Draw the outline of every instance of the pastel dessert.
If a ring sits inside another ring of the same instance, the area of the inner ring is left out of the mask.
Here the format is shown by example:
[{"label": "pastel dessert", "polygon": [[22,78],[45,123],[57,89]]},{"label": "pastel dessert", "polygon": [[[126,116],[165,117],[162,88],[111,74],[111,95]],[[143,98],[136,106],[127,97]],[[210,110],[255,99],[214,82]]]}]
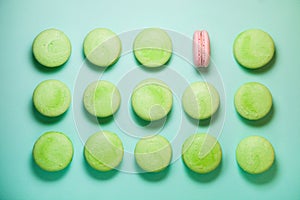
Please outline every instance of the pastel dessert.
[{"label": "pastel dessert", "polygon": [[182,99],[182,105],[185,112],[191,117],[198,120],[202,120],[210,118],[218,109],[220,104],[220,99],[219,94],[215,87],[211,84],[206,82],[195,82],[186,88],[183,94]]},{"label": "pastel dessert", "polygon": [[236,159],[239,166],[245,171],[251,174],[259,174],[264,172],[268,170],[273,164],[275,159],[275,155],[273,146],[272,145],[268,140],[263,137],[259,136],[251,136],[242,140],[238,145],[236,151]]},{"label": "pastel dessert", "polygon": [[172,54],[172,43],[171,39],[167,33],[163,30],[158,28],[149,28],[142,30],[136,37],[133,46],[134,54],[136,58],[140,63],[146,67],[159,67],[165,64],[170,58]]},{"label": "pastel dessert", "polygon": [[103,117],[107,117],[112,115],[119,109],[121,101],[121,96],[119,91],[117,87],[112,83],[107,81],[101,80],[102,81],[97,81],[90,84],[85,90],[83,100],[85,109],[92,115],[103,118]]},{"label": "pastel dessert", "polygon": [[46,67],[57,67],[63,65],[69,58],[71,54],[71,44],[69,39],[62,31],[55,29],[51,28],[43,31],[37,35],[33,42],[32,48],[35,59],[42,65]]},{"label": "pastel dessert", "polygon": [[141,118],[147,121],[153,121],[161,119],[167,116],[170,111],[172,107],[173,101],[173,97],[171,89],[163,82],[157,79],[146,79],[137,85],[133,92],[131,97],[131,101],[132,107],[135,113]]},{"label": "pastel dessert", "polygon": [[69,165],[72,160],[73,156],[73,152],[74,152],[72,143],[68,137],[63,133],[59,132],[51,131],[52,132],[47,132],[40,136],[36,142],[35,143],[33,149],[33,158],[36,164],[42,169],[46,171],[53,172],[59,171],[64,169]]},{"label": "pastel dessert", "polygon": [[84,40],[83,47],[84,53],[87,59],[93,64],[100,67],[106,67],[110,66],[116,62],[120,56],[122,48],[121,40],[120,39],[115,33],[108,29],[104,28],[97,28],[88,33]]},{"label": "pastel dessert", "polygon": [[272,96],[268,88],[262,84],[261,83],[253,82],[248,82],[241,86],[238,90],[235,95],[234,101],[235,107],[238,113],[243,117],[249,120],[258,120],[266,116],[270,111],[272,107]]},{"label": "pastel dessert", "polygon": [[216,138],[208,134],[202,133],[198,133],[192,135],[186,139],[182,147],[182,158],[186,166],[193,171],[197,173],[204,174],[211,172],[217,168],[221,162],[222,156],[222,150],[220,145]]},{"label": "pastel dessert", "polygon": [[49,117],[56,117],[61,115],[66,112],[70,105],[71,101],[71,93],[68,87],[62,82],[58,80],[50,79],[52,80],[46,80],[40,83],[35,89],[33,95],[33,103],[37,111],[43,115]]},{"label": "pastel dessert", "polygon": [[272,59],[274,55],[275,51],[275,47],[274,42],[271,36],[267,33],[261,30],[257,29],[249,29],[239,34],[236,38],[234,42],[233,49],[234,56],[238,63],[243,66],[250,69],[257,69],[262,67],[269,63]]},{"label": "pastel dessert", "polygon": [[90,166],[96,170],[106,172],[104,171],[108,171],[112,170],[118,166],[121,162],[123,158],[124,152],[124,150],[122,142],[119,137],[115,133],[107,131],[103,131],[95,133],[89,137],[85,144],[84,149],[84,155],[87,162]]},{"label": "pastel dessert", "polygon": [[196,31],[194,32],[193,41],[193,55],[194,65],[197,67],[208,67],[208,66],[210,62],[210,41],[208,33],[206,30],[201,30],[203,31]]},{"label": "pastel dessert", "polygon": [[170,163],[172,156],[172,149],[170,144],[168,140],[162,136],[158,135],[154,135],[156,136],[147,137],[140,139],[137,144],[134,151],[135,159],[137,163],[141,168],[147,172],[158,172],[164,170]]}]

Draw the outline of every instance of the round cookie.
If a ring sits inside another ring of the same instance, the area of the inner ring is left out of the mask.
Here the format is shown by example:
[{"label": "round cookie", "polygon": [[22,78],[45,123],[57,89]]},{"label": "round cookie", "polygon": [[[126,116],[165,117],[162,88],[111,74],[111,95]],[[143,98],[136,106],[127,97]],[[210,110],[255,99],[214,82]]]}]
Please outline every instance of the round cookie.
[{"label": "round cookie", "polygon": [[35,88],[33,95],[33,103],[37,111],[38,111],[43,115],[49,117],[56,117],[63,114],[69,108],[71,101],[71,93],[68,87],[62,82],[58,80],[46,80],[42,82]]},{"label": "round cookie", "polygon": [[87,162],[91,167],[97,170],[105,172],[105,171],[109,171],[117,167],[121,162],[123,158],[124,150],[122,142],[118,136],[114,133],[107,131],[102,131],[94,134],[89,137],[85,144],[84,151],[84,155]]},{"label": "round cookie", "polygon": [[191,117],[198,120],[201,120],[209,118],[218,110],[220,103],[220,99],[219,94],[215,87],[209,83],[205,82],[195,82],[186,88],[182,97],[182,105],[185,112]]},{"label": "round cookie", "polygon": [[117,61],[120,56],[122,48],[121,40],[120,39],[115,33],[108,29],[104,28],[97,28],[88,33],[84,40],[83,47],[84,53],[87,59],[93,64],[102,67],[107,67],[113,64]]},{"label": "round cookie", "polygon": [[36,164],[41,168],[46,171],[53,172],[62,170],[68,166],[72,160],[73,156],[73,147],[72,143],[68,137],[62,133],[53,131],[51,132],[47,132],[42,135],[38,139],[35,143],[33,149],[33,158]]},{"label": "round cookie", "polygon": [[222,156],[222,150],[220,145],[216,138],[208,134],[201,133],[197,133],[192,135],[186,139],[182,147],[182,157],[184,162],[188,168],[197,173],[204,174],[208,173],[214,170],[218,167],[221,162]]},{"label": "round cookie", "polygon": [[142,30],[136,37],[133,46],[134,54],[136,58],[140,63],[146,67],[159,67],[165,64],[170,58],[172,54],[172,42],[169,36],[164,30],[157,28],[149,28]]},{"label": "round cookie", "polygon": [[252,69],[257,69],[262,67],[269,63],[274,56],[275,48],[273,40],[269,34],[261,30],[255,29],[251,29],[243,32],[238,35],[235,40],[233,48],[234,56],[238,63],[247,68]]},{"label": "round cookie", "polygon": [[273,147],[271,143],[266,139],[260,136],[251,136],[242,140],[237,147],[236,152],[236,159],[240,167],[245,171],[251,174],[258,174],[262,173],[266,171],[271,167],[274,162],[275,158],[275,155]]},{"label": "round cookie", "polygon": [[103,81],[97,81],[92,83],[85,89],[84,96],[83,100],[85,109],[91,114],[97,117],[107,117],[112,115],[117,111],[120,106],[121,101],[121,97],[120,93],[118,89],[115,85],[110,82],[102,80]]},{"label": "round cookie", "polygon": [[173,99],[172,92],[170,88],[163,82],[157,79],[146,79],[137,85],[133,92],[131,97],[131,101],[133,109],[138,116],[143,119],[147,121],[153,121],[161,119],[165,117],[170,111],[172,107]]},{"label": "round cookie", "polygon": [[253,82],[248,82],[241,86],[238,90],[235,95],[234,101],[235,107],[238,113],[243,117],[249,120],[258,120],[266,116],[270,111],[272,107],[272,96],[268,88],[262,84],[261,83]]},{"label": "round cookie", "polygon": [[51,28],[53,29],[48,29],[43,31],[37,35],[33,42],[32,51],[33,49],[33,54],[35,58],[38,62],[44,66],[49,67],[57,67],[63,65],[69,58],[71,54],[71,44],[69,39],[62,31],[55,29]]},{"label": "round cookie", "polygon": [[135,158],[137,163],[141,168],[147,172],[158,172],[164,170],[170,163],[172,155],[172,149],[170,144],[168,140],[162,136],[158,135],[154,135],[156,136],[147,137],[140,139],[136,145],[134,152]]}]

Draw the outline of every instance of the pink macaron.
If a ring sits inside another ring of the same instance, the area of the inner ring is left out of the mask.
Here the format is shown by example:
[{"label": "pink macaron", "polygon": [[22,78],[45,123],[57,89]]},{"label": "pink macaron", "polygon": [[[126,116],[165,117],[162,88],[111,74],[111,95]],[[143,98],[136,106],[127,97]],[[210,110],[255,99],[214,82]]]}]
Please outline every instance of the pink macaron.
[{"label": "pink macaron", "polygon": [[208,66],[210,62],[210,42],[208,34],[209,33],[205,30],[201,30],[203,31],[196,31],[194,32],[193,41],[193,51],[194,65],[197,67],[208,67]]}]

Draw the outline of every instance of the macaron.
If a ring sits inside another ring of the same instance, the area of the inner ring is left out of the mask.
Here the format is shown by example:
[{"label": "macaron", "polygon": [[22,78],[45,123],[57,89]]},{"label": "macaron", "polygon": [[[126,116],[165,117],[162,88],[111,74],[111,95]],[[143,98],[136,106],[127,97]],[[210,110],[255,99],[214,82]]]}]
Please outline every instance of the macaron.
[{"label": "macaron", "polygon": [[120,39],[115,33],[108,29],[104,28],[96,28],[88,33],[84,40],[83,47],[84,53],[87,59],[93,64],[100,67],[107,67],[112,65],[117,61],[120,56],[122,48],[121,40]]},{"label": "macaron", "polygon": [[236,159],[239,166],[245,171],[251,174],[259,174],[264,172],[268,170],[273,164],[275,159],[275,155],[273,146],[272,145],[266,138],[259,136],[249,136],[241,141],[238,145],[236,151]]},{"label": "macaron", "polygon": [[234,98],[234,102],[236,110],[241,116],[249,120],[257,120],[261,119],[267,115],[270,111],[272,107],[272,97],[271,93],[268,88],[264,85],[260,83],[256,82],[249,82],[244,84],[237,90],[237,91]]},{"label": "macaron", "polygon": [[193,37],[193,55],[194,65],[197,67],[208,67],[208,66],[210,62],[210,41],[208,33],[206,30],[203,30],[199,31],[195,31]]},{"label": "macaron", "polygon": [[37,111],[43,115],[49,117],[56,117],[61,115],[66,112],[70,105],[71,101],[71,93],[68,87],[62,82],[58,80],[50,79],[51,80],[46,80],[38,84],[33,93],[33,103]]},{"label": "macaron", "polygon": [[137,163],[141,168],[147,172],[158,172],[164,170],[170,163],[172,156],[172,149],[170,144],[168,140],[162,136],[158,135],[154,135],[156,136],[147,137],[140,139],[136,145],[134,152],[135,159]]},{"label": "macaron", "polygon": [[100,81],[96,81],[88,85],[84,92],[83,102],[84,104],[85,109],[92,115],[98,117],[105,118],[103,117],[108,117],[116,113],[120,106],[121,100],[121,96],[119,91],[117,87],[112,83],[108,81],[102,80]]},{"label": "macaron", "polygon": [[169,35],[164,30],[157,28],[149,28],[142,30],[136,37],[134,41],[133,48],[134,54],[136,58],[143,66],[152,68],[161,66],[168,62],[168,61],[171,57],[172,53],[172,41]]},{"label": "macaron", "polygon": [[137,115],[144,120],[149,121],[153,121],[161,119],[167,116],[170,111],[172,107],[173,101],[173,97],[172,92],[168,85],[162,81],[157,79],[151,79],[147,79],[139,83],[134,90],[131,99],[132,108]]},{"label": "macaron", "polygon": [[89,137],[85,144],[84,149],[84,155],[87,162],[90,166],[96,170],[106,172],[104,171],[108,171],[112,170],[118,166],[121,162],[123,158],[124,152],[124,150],[122,142],[118,135],[112,132],[108,131],[102,131],[95,133]]},{"label": "macaron", "polygon": [[46,67],[57,67],[63,65],[69,58],[71,54],[71,44],[69,39],[62,31],[52,28],[43,31],[37,35],[33,42],[32,48],[33,54],[36,60],[42,65]]},{"label": "macaron", "polygon": [[74,153],[72,142],[64,133],[52,131],[51,132],[47,132],[40,136],[35,143],[33,149],[33,158],[36,164],[42,169],[46,171],[53,172],[59,171],[64,169],[69,165],[72,160],[73,156],[73,151]]},{"label": "macaron", "polygon": [[272,59],[274,55],[275,51],[275,47],[274,42],[271,36],[267,33],[261,30],[257,29],[249,29],[239,34],[236,38],[234,42],[233,49],[234,56],[238,63],[246,68],[253,69],[257,69],[262,67],[269,63]]},{"label": "macaron", "polygon": [[206,82],[195,82],[186,88],[183,94],[182,99],[182,105],[185,112],[187,114],[191,117],[198,120],[202,120],[210,118],[218,109],[220,104],[220,99],[219,94],[215,87],[211,84]]},{"label": "macaron", "polygon": [[182,147],[182,158],[186,166],[193,171],[197,173],[204,174],[211,172],[217,168],[221,162],[222,156],[222,150],[220,145],[216,138],[208,134],[202,133],[196,133],[187,138],[184,143]]}]

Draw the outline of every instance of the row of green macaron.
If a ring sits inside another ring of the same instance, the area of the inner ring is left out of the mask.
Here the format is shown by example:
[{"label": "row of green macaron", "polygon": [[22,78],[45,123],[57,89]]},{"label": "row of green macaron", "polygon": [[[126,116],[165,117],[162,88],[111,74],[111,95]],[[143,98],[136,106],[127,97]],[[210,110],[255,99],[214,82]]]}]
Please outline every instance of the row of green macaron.
[{"label": "row of green macaron", "polygon": [[[271,36],[267,33],[258,29],[249,29],[239,34],[234,41],[233,50],[234,56],[238,62],[238,63],[247,68],[256,69],[263,67],[271,61],[274,55],[275,49],[274,42]],[[133,44],[133,51],[136,58],[144,67],[159,67],[168,62],[172,54],[172,42],[171,38],[166,31],[158,28],[148,28],[141,31],[136,37]],[[110,30],[105,28],[97,28],[88,33],[84,40],[83,49],[85,55],[89,62],[97,66],[103,67],[107,67],[115,63],[121,55],[122,48],[122,44],[119,36]],[[63,65],[69,58],[71,54],[71,44],[69,39],[62,31],[55,29],[47,29],[36,36],[32,47],[34,56],[39,63],[47,67],[57,67]]]},{"label": "row of green macaron", "polygon": [[[166,63],[170,58],[172,54],[172,42],[170,37],[164,30],[157,28],[148,28],[140,32],[136,37],[133,46],[135,58],[146,67],[159,67]],[[110,30],[105,28],[97,28],[88,33],[84,40],[83,47],[84,54],[90,63],[100,67],[107,67],[115,63],[120,56],[122,49],[122,45],[119,36]],[[69,58],[71,54],[71,44],[69,39],[62,31],[55,29],[47,29],[38,34],[34,40],[32,48],[34,56],[39,63],[46,67],[57,67],[63,65]]]},{"label": "row of green macaron", "polygon": [[[171,89],[167,84],[160,80],[156,79],[146,79],[138,84],[132,92],[131,99],[131,104],[134,111],[142,120],[153,121],[166,117],[172,108],[173,102],[173,94]],[[218,91],[212,84],[205,82],[194,82],[186,88],[182,96],[182,106],[186,114],[190,117],[199,120],[210,118],[218,110],[220,103],[220,97]],[[249,82],[241,86],[236,92],[234,100],[235,107],[238,113],[243,117],[250,120],[258,120],[266,116],[270,111],[272,107],[272,97],[271,93],[267,87],[260,83],[254,82]],[[86,110],[93,116],[102,118],[110,116],[117,112],[121,103],[121,94],[117,87],[111,82],[103,80],[99,80],[91,83],[86,88],[83,95],[83,103]],[[35,89],[33,95],[33,102],[36,109],[43,115],[49,117],[56,117],[64,113],[69,108],[71,101],[71,93],[69,89],[63,82],[56,80],[47,80],[40,83]]]},{"label": "row of green macaron", "polygon": [[[204,174],[211,172],[217,168],[220,164],[222,159],[222,150],[220,145],[216,138],[208,134],[202,133],[197,133],[188,137],[184,142],[182,146],[182,158],[186,166],[191,170],[197,173]],[[108,131],[100,131],[90,136],[87,140],[84,146],[84,156],[86,161],[93,169],[104,172],[112,170],[118,167],[122,161],[124,153],[124,148],[121,140],[116,133]],[[64,134],[60,132],[45,132],[35,143],[33,149],[33,157],[36,164],[45,171],[53,172],[62,170],[68,166],[72,160],[74,151],[71,140]],[[236,160],[239,166],[245,171],[251,174],[259,174],[268,170],[273,165],[275,158],[274,148],[268,140],[260,136],[250,136],[242,140],[238,145],[236,149]],[[170,165],[172,157],[172,148],[170,142],[164,137],[159,135],[142,138],[136,143],[134,151],[135,160],[139,167],[146,172],[158,172],[163,170]]]}]

